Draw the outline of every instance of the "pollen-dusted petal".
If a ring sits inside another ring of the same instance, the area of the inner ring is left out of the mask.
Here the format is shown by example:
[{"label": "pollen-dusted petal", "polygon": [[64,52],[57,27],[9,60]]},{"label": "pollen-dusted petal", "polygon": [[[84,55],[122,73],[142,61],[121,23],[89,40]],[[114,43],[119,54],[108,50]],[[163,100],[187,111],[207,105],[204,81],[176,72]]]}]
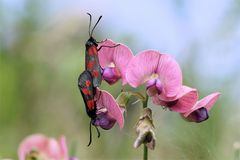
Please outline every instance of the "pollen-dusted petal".
[{"label": "pollen-dusted petal", "polygon": [[159,60],[159,63],[157,69],[157,73],[161,82],[164,95],[168,97],[172,97],[176,96],[180,89],[182,84],[182,73],[179,65],[174,58],[169,55],[165,54],[162,54]]},{"label": "pollen-dusted petal", "polygon": [[46,143],[47,145],[48,138],[41,134],[34,134],[36,135],[32,135],[27,137],[20,143],[18,151],[19,160],[25,160],[25,158],[26,154],[30,152],[31,150],[35,149],[39,150],[43,150],[45,146]]},{"label": "pollen-dusted petal", "polygon": [[106,108],[108,113],[112,117],[116,120],[120,128],[123,128],[124,124],[124,119],[123,114],[120,107],[119,106],[114,98],[111,94],[104,90],[100,90],[102,91],[97,91],[97,95],[99,95],[99,97],[98,97],[96,102],[97,104],[97,106],[101,106]]},{"label": "pollen-dusted petal", "polygon": [[98,54],[100,64],[102,68],[106,68],[107,67],[112,63],[114,64],[116,68],[120,71],[122,79],[122,84],[124,85],[127,83],[126,78],[126,72],[129,61],[134,57],[132,51],[125,45],[120,43],[116,43],[111,40],[108,39],[108,40],[102,42],[99,46],[117,46],[115,47],[109,48],[111,47],[102,47]]},{"label": "pollen-dusted petal", "polygon": [[205,97],[197,102],[188,112],[184,113],[184,117],[186,117],[193,112],[198,109],[203,107],[207,109],[208,111],[212,108],[214,104],[217,100],[221,94],[218,92],[214,92],[216,93],[213,93]]},{"label": "pollen-dusted petal", "polygon": [[156,73],[159,59],[160,59],[161,55],[158,51],[151,50],[147,50],[139,53],[129,62],[128,67],[126,74],[127,81],[131,86],[136,88],[150,78],[151,75]]},{"label": "pollen-dusted petal", "polygon": [[183,113],[188,111],[194,106],[198,99],[198,93],[196,89],[188,87],[189,86],[182,86],[178,94],[172,99],[168,101],[165,99],[166,100],[162,100],[160,96],[154,96],[152,99],[154,104],[155,104],[167,107],[172,111],[179,112],[179,113]]},{"label": "pollen-dusted petal", "polygon": [[21,143],[18,150],[19,160],[25,160],[25,156],[34,150],[39,153],[39,154],[47,157],[47,158],[55,160],[59,159],[68,160],[67,148],[65,141],[64,143],[62,138],[61,142],[59,142],[55,139],[51,138],[49,138],[41,134],[35,134],[25,138]]}]

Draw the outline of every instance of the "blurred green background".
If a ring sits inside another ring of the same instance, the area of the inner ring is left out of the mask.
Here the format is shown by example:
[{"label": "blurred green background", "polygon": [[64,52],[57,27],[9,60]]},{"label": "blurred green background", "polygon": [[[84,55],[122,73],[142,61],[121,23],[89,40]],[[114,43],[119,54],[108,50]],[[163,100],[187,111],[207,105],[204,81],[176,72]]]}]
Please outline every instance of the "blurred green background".
[{"label": "blurred green background", "polygon": [[[17,159],[17,148],[22,139],[28,135],[35,133],[41,133],[55,137],[62,135],[66,136],[69,149],[81,159],[142,159],[142,148],[134,149],[133,144],[135,137],[134,126],[141,113],[141,103],[129,106],[124,129],[120,131],[117,125],[112,129],[108,131],[101,130],[101,138],[98,140],[94,130],[93,143],[90,147],[86,147],[89,139],[89,133],[88,129],[89,119],[86,114],[83,102],[77,86],[77,78],[84,68],[84,45],[88,37],[88,26],[89,20],[86,12],[91,12],[95,21],[101,14],[104,17],[95,31],[94,35],[98,41],[107,38],[129,45],[135,54],[142,50],[151,48],[174,55],[183,70],[184,84],[198,88],[201,98],[214,91],[220,91],[222,95],[211,111],[209,120],[200,124],[189,123],[181,119],[178,114],[163,110],[158,106],[149,103],[153,111],[153,116],[156,129],[157,144],[154,151],[149,151],[149,159],[180,160],[228,160],[233,159],[234,152],[233,143],[240,140],[240,103],[239,99],[240,77],[240,1],[236,0],[190,1],[183,0],[138,2],[124,0],[119,2],[105,1],[98,2],[94,1],[61,1],[2,0],[0,4],[0,158],[5,157]],[[120,93],[121,87],[120,83],[109,87],[104,81],[101,88],[108,90],[116,97]],[[145,91],[142,86],[139,91]],[[137,100],[133,99],[130,104]],[[131,89],[128,85],[127,89]]]}]

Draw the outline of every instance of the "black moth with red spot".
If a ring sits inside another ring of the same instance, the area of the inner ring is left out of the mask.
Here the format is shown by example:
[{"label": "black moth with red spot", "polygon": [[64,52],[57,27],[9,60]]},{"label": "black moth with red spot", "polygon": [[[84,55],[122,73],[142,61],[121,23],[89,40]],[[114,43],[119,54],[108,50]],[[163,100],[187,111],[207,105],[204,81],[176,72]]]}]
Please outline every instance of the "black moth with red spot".
[{"label": "black moth with red spot", "polygon": [[91,21],[91,14],[88,13],[89,17],[90,15],[89,32],[89,38],[85,45],[86,49],[85,54],[85,69],[89,71],[91,73],[93,80],[93,86],[95,87],[99,87],[101,84],[102,78],[101,71],[101,67],[99,63],[98,55],[97,50],[98,52],[97,46],[98,46],[97,42],[98,43],[92,36],[94,30],[98,23],[102,17],[101,15],[98,20],[94,26],[91,32],[90,33]]},{"label": "black moth with red spot", "polygon": [[90,32],[92,18],[91,14],[87,13],[90,17],[89,30],[89,37],[90,37],[87,41],[85,45],[86,46],[85,57],[85,72],[81,73],[78,79],[78,86],[85,104],[86,111],[88,115],[91,119],[89,128],[90,132],[90,140],[88,146],[91,144],[92,139],[91,126],[94,125],[98,133],[98,137],[100,137],[100,133],[98,129],[94,124],[94,122],[97,116],[96,113],[97,111],[96,100],[94,99],[96,94],[96,89],[101,85],[102,79],[102,71],[101,67],[99,63],[98,55],[98,51],[103,47],[107,47],[112,48],[117,46],[119,45],[111,46],[102,46],[98,48],[98,43],[92,36],[94,30],[98,23],[102,17],[101,15],[98,20],[91,31]]},{"label": "black moth with red spot", "polygon": [[96,93],[96,89],[93,85],[93,79],[89,71],[85,70],[84,72],[80,74],[78,81],[78,86],[84,101],[86,107],[86,111],[88,115],[92,119],[96,118],[96,103],[94,99],[94,97]]},{"label": "black moth with red spot", "polygon": [[[90,17],[89,30],[89,36],[90,36],[89,40],[85,43],[86,48],[85,55],[85,72],[81,73],[78,79],[78,87],[81,93],[83,100],[85,104],[86,111],[88,115],[91,119],[89,126],[90,134],[90,140],[88,146],[91,144],[92,138],[91,127],[96,117],[96,110],[97,112],[96,102],[94,98],[96,94],[96,87],[99,87],[101,83],[102,79],[101,69],[97,53],[97,41],[92,37],[93,31],[100,20],[102,16],[101,15],[90,33],[91,21],[92,19],[90,14],[88,13]],[[95,129],[96,128],[98,133],[98,137],[100,137],[100,133],[97,127],[95,125]]]}]

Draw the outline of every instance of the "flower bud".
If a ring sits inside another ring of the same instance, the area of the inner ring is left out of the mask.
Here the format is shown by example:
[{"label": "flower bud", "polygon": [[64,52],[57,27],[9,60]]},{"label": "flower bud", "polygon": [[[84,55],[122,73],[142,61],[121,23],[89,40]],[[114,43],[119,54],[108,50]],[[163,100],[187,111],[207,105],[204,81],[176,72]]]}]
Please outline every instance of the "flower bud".
[{"label": "flower bud", "polygon": [[150,108],[145,108],[143,112],[143,116],[140,117],[136,125],[136,132],[138,136],[134,143],[134,148],[138,148],[141,144],[146,144],[146,145],[148,148],[153,150],[155,147],[155,142],[156,140],[154,130],[153,132],[154,126],[152,120],[152,112]]},{"label": "flower bud", "polygon": [[108,112],[102,112],[104,113],[100,113],[97,117],[92,123],[94,124],[92,125],[99,126],[103,129],[107,130],[112,128],[116,121],[116,120],[112,118],[109,114],[106,113]]},{"label": "flower bud", "polygon": [[151,79],[147,81],[146,87],[148,96],[152,97],[153,96],[157,94],[161,94],[162,90],[162,88],[161,81],[158,79]]},{"label": "flower bud", "polygon": [[104,68],[103,73],[103,79],[108,83],[111,85],[115,83],[121,78],[121,74],[119,70],[115,67],[106,67],[108,68]]},{"label": "flower bud", "polygon": [[199,123],[204,121],[208,119],[209,117],[207,109],[203,107],[200,108],[194,111],[186,117],[184,118],[187,120],[191,122],[194,122]]}]

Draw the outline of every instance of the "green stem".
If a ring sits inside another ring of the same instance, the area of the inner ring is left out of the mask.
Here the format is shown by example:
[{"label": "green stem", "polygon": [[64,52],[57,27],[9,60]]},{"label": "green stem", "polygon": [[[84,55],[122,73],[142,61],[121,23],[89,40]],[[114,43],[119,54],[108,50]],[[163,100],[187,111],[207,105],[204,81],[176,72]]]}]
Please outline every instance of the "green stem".
[{"label": "green stem", "polygon": [[[148,149],[146,145],[144,143],[143,154],[143,160],[148,160]],[[144,102],[143,100],[143,108],[147,108],[148,104],[148,99],[149,97],[146,93],[146,98]]]},{"label": "green stem", "polygon": [[148,160],[148,149],[146,145],[144,143],[144,151],[143,156],[143,160]]},{"label": "green stem", "polygon": [[148,103],[148,99],[149,97],[146,93],[146,98],[143,102],[143,108],[147,108]]}]

